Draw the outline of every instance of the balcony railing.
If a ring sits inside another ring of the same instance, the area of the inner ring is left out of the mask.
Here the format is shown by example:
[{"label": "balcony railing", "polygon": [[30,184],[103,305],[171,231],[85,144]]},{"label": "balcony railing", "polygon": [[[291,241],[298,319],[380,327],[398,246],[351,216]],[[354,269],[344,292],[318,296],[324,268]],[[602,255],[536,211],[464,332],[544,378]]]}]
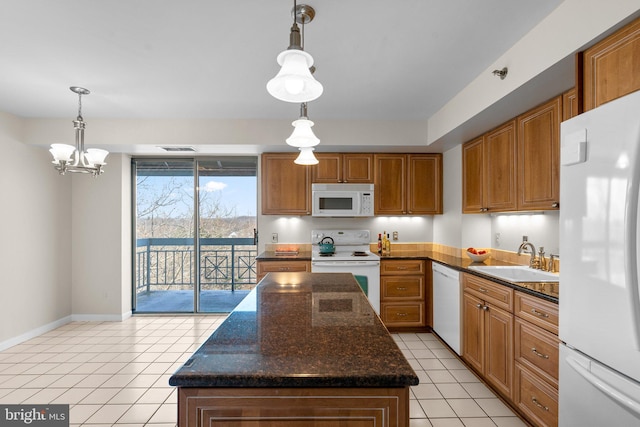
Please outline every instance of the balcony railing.
[{"label": "balcony railing", "polygon": [[[136,277],[136,293],[164,290],[194,289],[196,267],[194,245],[194,239],[184,238],[149,238],[137,240],[135,273]],[[200,266],[199,270],[201,290],[226,290],[251,289],[256,283],[256,261],[257,251],[253,238],[200,238]]]}]

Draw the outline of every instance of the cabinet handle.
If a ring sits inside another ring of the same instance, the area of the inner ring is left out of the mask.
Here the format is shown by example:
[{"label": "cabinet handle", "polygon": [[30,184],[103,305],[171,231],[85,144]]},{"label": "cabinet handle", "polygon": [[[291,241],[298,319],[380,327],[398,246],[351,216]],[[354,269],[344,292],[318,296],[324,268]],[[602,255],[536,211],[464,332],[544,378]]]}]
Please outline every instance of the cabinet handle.
[{"label": "cabinet handle", "polygon": [[483,288],[479,288],[479,290],[478,288],[479,292],[486,293],[488,292],[488,290]]},{"label": "cabinet handle", "polygon": [[549,410],[549,408],[548,407],[543,405],[539,403],[535,396],[532,396],[532,402],[538,407],[548,412]]},{"label": "cabinet handle", "polygon": [[408,268],[405,266],[397,266],[397,270],[405,270]]},{"label": "cabinet handle", "polygon": [[407,313],[402,313],[398,312],[397,311],[396,316],[400,317],[404,317],[407,316]]},{"label": "cabinet handle", "polygon": [[279,271],[288,271],[289,269],[289,267],[279,267]]},{"label": "cabinet handle", "polygon": [[406,211],[402,211],[402,214],[407,214],[407,212]]},{"label": "cabinet handle", "polygon": [[489,309],[489,307],[485,305],[486,306],[484,306],[481,308],[485,311],[488,311]]},{"label": "cabinet handle", "polygon": [[530,349],[533,353],[539,357],[546,359],[549,359],[549,356],[541,353],[537,351],[535,347],[534,347]]},{"label": "cabinet handle", "polygon": [[559,202],[555,202],[551,204],[552,208],[559,208],[560,205]]},{"label": "cabinet handle", "polygon": [[482,306],[481,304],[477,304],[476,306],[479,310],[480,308],[481,310]]},{"label": "cabinet handle", "polygon": [[396,289],[400,291],[404,291],[408,289],[405,287],[396,287]]},{"label": "cabinet handle", "polygon": [[548,318],[549,316],[548,314],[538,311],[534,308],[532,308],[531,311],[534,315],[545,318]]},{"label": "cabinet handle", "polygon": [[480,211],[482,212],[486,212],[490,209],[486,208],[481,208]]}]

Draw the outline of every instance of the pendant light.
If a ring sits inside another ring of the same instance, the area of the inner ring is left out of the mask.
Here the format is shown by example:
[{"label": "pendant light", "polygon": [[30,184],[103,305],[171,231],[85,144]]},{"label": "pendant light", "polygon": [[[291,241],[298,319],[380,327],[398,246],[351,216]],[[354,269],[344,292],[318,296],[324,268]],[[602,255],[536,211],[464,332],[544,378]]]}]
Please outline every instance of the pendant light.
[{"label": "pendant light", "polygon": [[292,122],[294,129],[290,137],[286,139],[286,143],[291,146],[299,148],[300,154],[293,163],[304,165],[311,165],[319,163],[317,159],[313,154],[314,146],[318,145],[320,141],[313,132],[312,127],[314,124],[307,116],[307,103],[302,103],[300,107],[300,118]]},{"label": "pendant light", "polygon": [[[311,22],[315,15],[315,10],[306,4],[297,6],[295,0],[292,12],[294,20],[290,33],[290,44],[288,48],[277,56],[277,61],[281,68],[277,75],[267,83],[267,90],[275,98],[282,101],[296,103],[312,101],[318,98],[323,93],[323,86],[312,75],[313,60],[312,56],[303,50],[304,42],[304,24]],[[297,23],[302,23],[302,38]]]},{"label": "pendant light", "polygon": [[302,102],[300,110],[300,118],[292,122],[294,129],[290,137],[286,139],[286,143],[291,146],[300,148],[305,147],[312,147],[317,145],[321,142],[314,134],[312,129],[314,122],[308,119],[307,112],[307,104]]},{"label": "pendant light", "polygon": [[100,175],[104,172],[102,168],[105,164],[105,158],[109,153],[105,150],[92,148],[85,151],[84,144],[84,137],[85,123],[82,116],[82,95],[87,95],[91,92],[84,88],[72,86],[70,90],[78,95],[78,117],[73,121],[75,132],[75,146],[66,144],[52,144],[50,151],[54,159],[53,161],[54,167],[63,176],[66,172],[79,173],[90,173],[94,176]]},{"label": "pendant light", "polygon": [[314,165],[319,163],[318,159],[313,155],[314,148],[310,147],[303,147],[299,148],[300,152],[299,156],[293,162],[300,165]]}]

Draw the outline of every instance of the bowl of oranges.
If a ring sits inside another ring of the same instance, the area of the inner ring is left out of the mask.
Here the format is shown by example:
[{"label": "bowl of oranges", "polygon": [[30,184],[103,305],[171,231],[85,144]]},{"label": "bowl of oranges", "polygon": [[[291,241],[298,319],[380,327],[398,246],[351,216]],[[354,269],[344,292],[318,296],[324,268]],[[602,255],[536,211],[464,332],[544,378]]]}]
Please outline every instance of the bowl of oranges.
[{"label": "bowl of oranges", "polygon": [[490,257],[490,253],[487,251],[483,249],[476,249],[472,247],[468,247],[466,251],[467,256],[474,262],[483,262]]}]

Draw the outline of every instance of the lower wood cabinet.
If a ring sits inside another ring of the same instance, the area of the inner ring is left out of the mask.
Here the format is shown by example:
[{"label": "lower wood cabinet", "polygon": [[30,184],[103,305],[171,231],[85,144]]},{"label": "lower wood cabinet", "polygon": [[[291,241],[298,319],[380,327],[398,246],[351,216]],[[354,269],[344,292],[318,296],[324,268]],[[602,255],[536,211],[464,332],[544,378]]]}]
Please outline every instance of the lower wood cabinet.
[{"label": "lower wood cabinet", "polygon": [[186,427],[225,426],[236,427],[297,427],[308,426],[321,427],[344,426],[367,427],[409,427],[409,387],[387,388],[190,388],[180,387],[178,391],[178,425]]},{"label": "lower wood cabinet", "polygon": [[281,261],[257,261],[257,283],[269,272],[311,272],[311,266],[310,261],[300,260],[283,260]]},{"label": "lower wood cabinet", "polygon": [[380,276],[381,288],[381,319],[386,326],[395,330],[405,328],[425,328],[427,325],[428,293],[427,281],[431,274],[426,274],[427,266],[431,267],[430,262],[423,260],[382,260]]},{"label": "lower wood cabinet", "polygon": [[489,383],[506,398],[511,398],[512,386],[513,334],[513,314],[493,306],[488,301],[480,299],[465,291],[463,295],[463,359],[473,367]]},{"label": "lower wood cabinet", "polygon": [[557,304],[520,292],[515,292],[515,325],[514,384],[513,403],[527,418],[537,426],[558,426],[558,389],[559,367],[558,310]]},{"label": "lower wood cabinet", "polygon": [[558,305],[554,303],[471,274],[462,274],[463,296],[462,304],[463,326],[462,359],[535,427],[558,426],[558,372],[559,368]]}]

